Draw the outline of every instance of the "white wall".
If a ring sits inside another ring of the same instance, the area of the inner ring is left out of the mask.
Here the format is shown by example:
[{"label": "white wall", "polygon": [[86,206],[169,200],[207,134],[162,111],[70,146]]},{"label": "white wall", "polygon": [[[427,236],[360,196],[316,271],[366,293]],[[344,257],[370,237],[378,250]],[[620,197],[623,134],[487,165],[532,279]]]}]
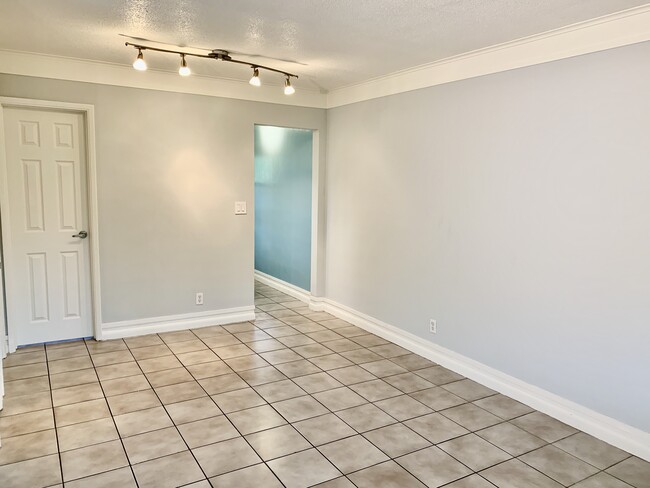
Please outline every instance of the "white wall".
[{"label": "white wall", "polygon": [[[5,96],[86,103],[95,105],[97,153],[102,317],[104,323],[226,309],[253,305],[254,212],[254,123],[317,129],[325,137],[326,113],[322,110],[210,97],[0,74],[0,95]],[[234,201],[248,201],[248,216],[234,216]],[[203,291],[205,303],[201,308],[194,304],[195,294]]]},{"label": "white wall", "polygon": [[[650,43],[646,43],[354,104],[328,111],[327,296],[335,301],[420,336],[497,369],[641,429],[650,431],[650,108]],[[428,333],[428,318],[438,319],[438,335]]]}]

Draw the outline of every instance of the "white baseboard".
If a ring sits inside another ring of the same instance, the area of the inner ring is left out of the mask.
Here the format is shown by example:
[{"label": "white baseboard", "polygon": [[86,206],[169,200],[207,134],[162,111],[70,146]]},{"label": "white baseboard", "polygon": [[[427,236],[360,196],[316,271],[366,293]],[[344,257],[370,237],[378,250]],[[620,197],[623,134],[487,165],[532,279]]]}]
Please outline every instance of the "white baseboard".
[{"label": "white baseboard", "polygon": [[650,462],[650,434],[523,381],[398,328],[328,299],[312,299],[311,304],[314,309],[324,311],[397,344],[413,352],[527,405],[608,443]]},{"label": "white baseboard", "polygon": [[308,304],[312,301],[311,293],[294,285],[257,270],[254,270],[255,280],[272,287],[282,292]]},{"label": "white baseboard", "polygon": [[102,340],[114,339],[149,334],[167,332],[218,325],[222,325],[247,321],[255,319],[254,306],[242,307],[193,313],[124,321],[104,323],[102,325]]}]

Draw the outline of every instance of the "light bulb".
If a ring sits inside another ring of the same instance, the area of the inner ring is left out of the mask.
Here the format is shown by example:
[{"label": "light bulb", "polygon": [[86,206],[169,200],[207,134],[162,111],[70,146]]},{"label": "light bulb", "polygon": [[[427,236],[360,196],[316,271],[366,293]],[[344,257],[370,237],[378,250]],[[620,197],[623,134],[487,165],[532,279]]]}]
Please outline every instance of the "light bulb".
[{"label": "light bulb", "polygon": [[192,73],[190,69],[187,65],[184,54],[181,54],[181,64],[179,68],[179,75],[184,76],[188,76]]},{"label": "light bulb", "polygon": [[287,77],[285,81],[284,94],[287,95],[291,95],[295,93],[295,89],[294,88],[291,84],[289,77]]},{"label": "light bulb", "polygon": [[141,50],[139,48],[138,52],[139,51],[136,59],[133,64],[133,66],[136,70],[143,71],[147,70],[147,65],[145,61]]},{"label": "light bulb", "polygon": [[259,72],[258,68],[254,68],[254,70],[253,75],[249,81],[250,84],[257,87],[261,86],[261,81],[259,77]]}]

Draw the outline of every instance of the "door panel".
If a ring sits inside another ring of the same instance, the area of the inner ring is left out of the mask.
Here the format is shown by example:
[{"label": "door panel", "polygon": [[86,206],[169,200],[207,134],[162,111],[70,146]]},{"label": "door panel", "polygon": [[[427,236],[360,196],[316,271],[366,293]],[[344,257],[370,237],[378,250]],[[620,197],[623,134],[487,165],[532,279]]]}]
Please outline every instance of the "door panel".
[{"label": "door panel", "polygon": [[11,268],[10,282],[5,283],[9,291],[7,304],[9,325],[17,346],[36,343],[92,336],[88,240],[72,236],[87,228],[85,141],[83,115],[45,110],[5,108],[4,118],[9,196],[8,212],[10,235],[4,238],[10,242],[6,249],[5,261]]}]

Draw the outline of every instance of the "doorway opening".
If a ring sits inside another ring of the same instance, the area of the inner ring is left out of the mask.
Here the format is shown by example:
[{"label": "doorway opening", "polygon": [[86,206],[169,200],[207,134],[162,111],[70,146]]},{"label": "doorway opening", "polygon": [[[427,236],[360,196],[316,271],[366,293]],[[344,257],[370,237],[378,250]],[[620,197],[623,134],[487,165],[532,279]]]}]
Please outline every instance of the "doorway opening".
[{"label": "doorway opening", "polygon": [[316,171],[314,167],[314,131],[310,130],[261,125],[255,125],[254,147],[255,151],[255,276],[271,280],[297,292],[307,295],[311,292],[314,275],[312,253],[315,229],[314,214],[315,201],[314,194]]}]

